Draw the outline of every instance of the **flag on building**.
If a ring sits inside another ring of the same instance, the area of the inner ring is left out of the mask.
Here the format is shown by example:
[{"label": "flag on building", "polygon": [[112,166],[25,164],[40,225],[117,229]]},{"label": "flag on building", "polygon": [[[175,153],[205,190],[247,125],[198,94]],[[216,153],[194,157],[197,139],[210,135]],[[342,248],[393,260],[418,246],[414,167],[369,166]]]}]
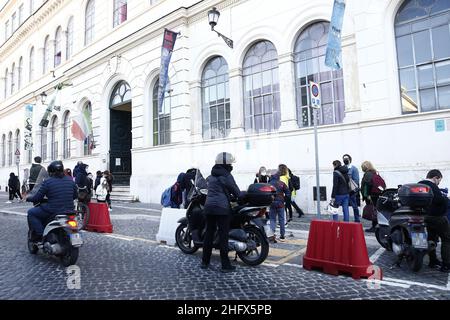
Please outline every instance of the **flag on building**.
[{"label": "flag on building", "polygon": [[159,81],[158,96],[158,110],[161,114],[165,95],[165,91],[168,80],[168,69],[174,47],[175,43],[178,33],[165,29],[163,42],[161,54],[161,61]]},{"label": "flag on building", "polygon": [[33,146],[32,139],[32,125],[33,105],[30,105],[30,104],[25,106],[25,120],[24,141],[24,150],[32,150]]},{"label": "flag on building", "polygon": [[85,110],[82,112],[77,116],[73,118],[71,131],[74,138],[80,141],[84,141],[88,136],[92,135],[93,131],[92,130],[92,125],[91,116],[89,111],[86,107]]},{"label": "flag on building", "polygon": [[325,64],[331,68],[336,69],[342,68],[342,60],[341,37],[341,32],[343,23],[343,19],[346,5],[344,0],[335,0],[334,2],[333,11],[328,34],[328,42],[326,51]]},{"label": "flag on building", "polygon": [[58,110],[59,110],[60,106],[56,106],[57,97],[59,96],[60,91],[62,87],[58,85],[50,98],[47,108],[39,124],[39,126],[43,127],[47,127],[49,123],[49,118],[51,114],[53,109]]}]

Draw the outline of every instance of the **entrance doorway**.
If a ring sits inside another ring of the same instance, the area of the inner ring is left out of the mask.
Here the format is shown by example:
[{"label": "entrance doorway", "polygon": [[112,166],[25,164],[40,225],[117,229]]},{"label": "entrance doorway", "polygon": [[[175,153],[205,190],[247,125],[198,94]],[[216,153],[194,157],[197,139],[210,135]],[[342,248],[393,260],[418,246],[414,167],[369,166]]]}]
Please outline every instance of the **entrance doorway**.
[{"label": "entrance doorway", "polygon": [[115,87],[111,96],[110,105],[110,151],[109,168],[114,177],[114,184],[119,185],[129,185],[132,172],[132,159],[131,155],[132,143],[132,112],[131,89],[127,82],[121,80]]}]

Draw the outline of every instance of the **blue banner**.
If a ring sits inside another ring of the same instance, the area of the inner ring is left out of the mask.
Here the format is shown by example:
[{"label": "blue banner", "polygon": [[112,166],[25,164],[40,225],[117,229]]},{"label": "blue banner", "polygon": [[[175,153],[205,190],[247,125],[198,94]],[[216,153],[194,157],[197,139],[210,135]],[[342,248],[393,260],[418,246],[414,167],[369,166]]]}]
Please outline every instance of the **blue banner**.
[{"label": "blue banner", "polygon": [[333,10],[328,37],[328,41],[325,60],[325,64],[331,68],[336,69],[342,68],[342,60],[341,37],[341,30],[342,28],[345,9],[345,0],[335,0],[334,3]]},{"label": "blue banner", "polygon": [[165,95],[166,87],[168,80],[168,69],[172,54],[175,43],[178,33],[165,29],[161,55],[161,63],[159,80],[158,95],[158,112],[161,113]]},{"label": "blue banner", "polygon": [[25,120],[24,141],[24,150],[32,150],[33,148],[32,134],[33,122],[33,105],[29,104],[25,106]]}]

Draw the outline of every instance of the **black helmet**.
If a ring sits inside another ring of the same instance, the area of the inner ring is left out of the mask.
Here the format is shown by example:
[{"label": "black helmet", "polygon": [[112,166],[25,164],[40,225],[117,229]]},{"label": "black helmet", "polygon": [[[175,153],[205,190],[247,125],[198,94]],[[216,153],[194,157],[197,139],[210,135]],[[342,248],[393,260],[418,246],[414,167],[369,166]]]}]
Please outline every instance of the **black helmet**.
[{"label": "black helmet", "polygon": [[58,160],[56,161],[52,161],[49,165],[47,169],[49,174],[62,174],[64,171],[64,167],[62,161]]}]

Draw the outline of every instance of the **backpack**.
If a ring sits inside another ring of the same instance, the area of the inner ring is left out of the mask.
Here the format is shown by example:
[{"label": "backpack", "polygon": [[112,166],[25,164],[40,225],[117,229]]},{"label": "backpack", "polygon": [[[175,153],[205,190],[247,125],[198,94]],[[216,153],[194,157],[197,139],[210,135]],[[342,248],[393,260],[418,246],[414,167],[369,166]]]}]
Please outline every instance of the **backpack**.
[{"label": "backpack", "polygon": [[172,186],[168,188],[162,193],[161,200],[161,205],[164,207],[171,207],[171,194]]},{"label": "backpack", "polygon": [[[370,191],[371,194],[379,194],[386,189],[386,185],[384,179],[376,172],[374,172],[371,179],[371,183],[372,187]],[[381,191],[379,187],[383,188],[382,189]]]},{"label": "backpack", "polygon": [[298,176],[294,175],[292,175],[291,178],[292,185],[295,190],[299,190],[300,188],[300,178]]}]

